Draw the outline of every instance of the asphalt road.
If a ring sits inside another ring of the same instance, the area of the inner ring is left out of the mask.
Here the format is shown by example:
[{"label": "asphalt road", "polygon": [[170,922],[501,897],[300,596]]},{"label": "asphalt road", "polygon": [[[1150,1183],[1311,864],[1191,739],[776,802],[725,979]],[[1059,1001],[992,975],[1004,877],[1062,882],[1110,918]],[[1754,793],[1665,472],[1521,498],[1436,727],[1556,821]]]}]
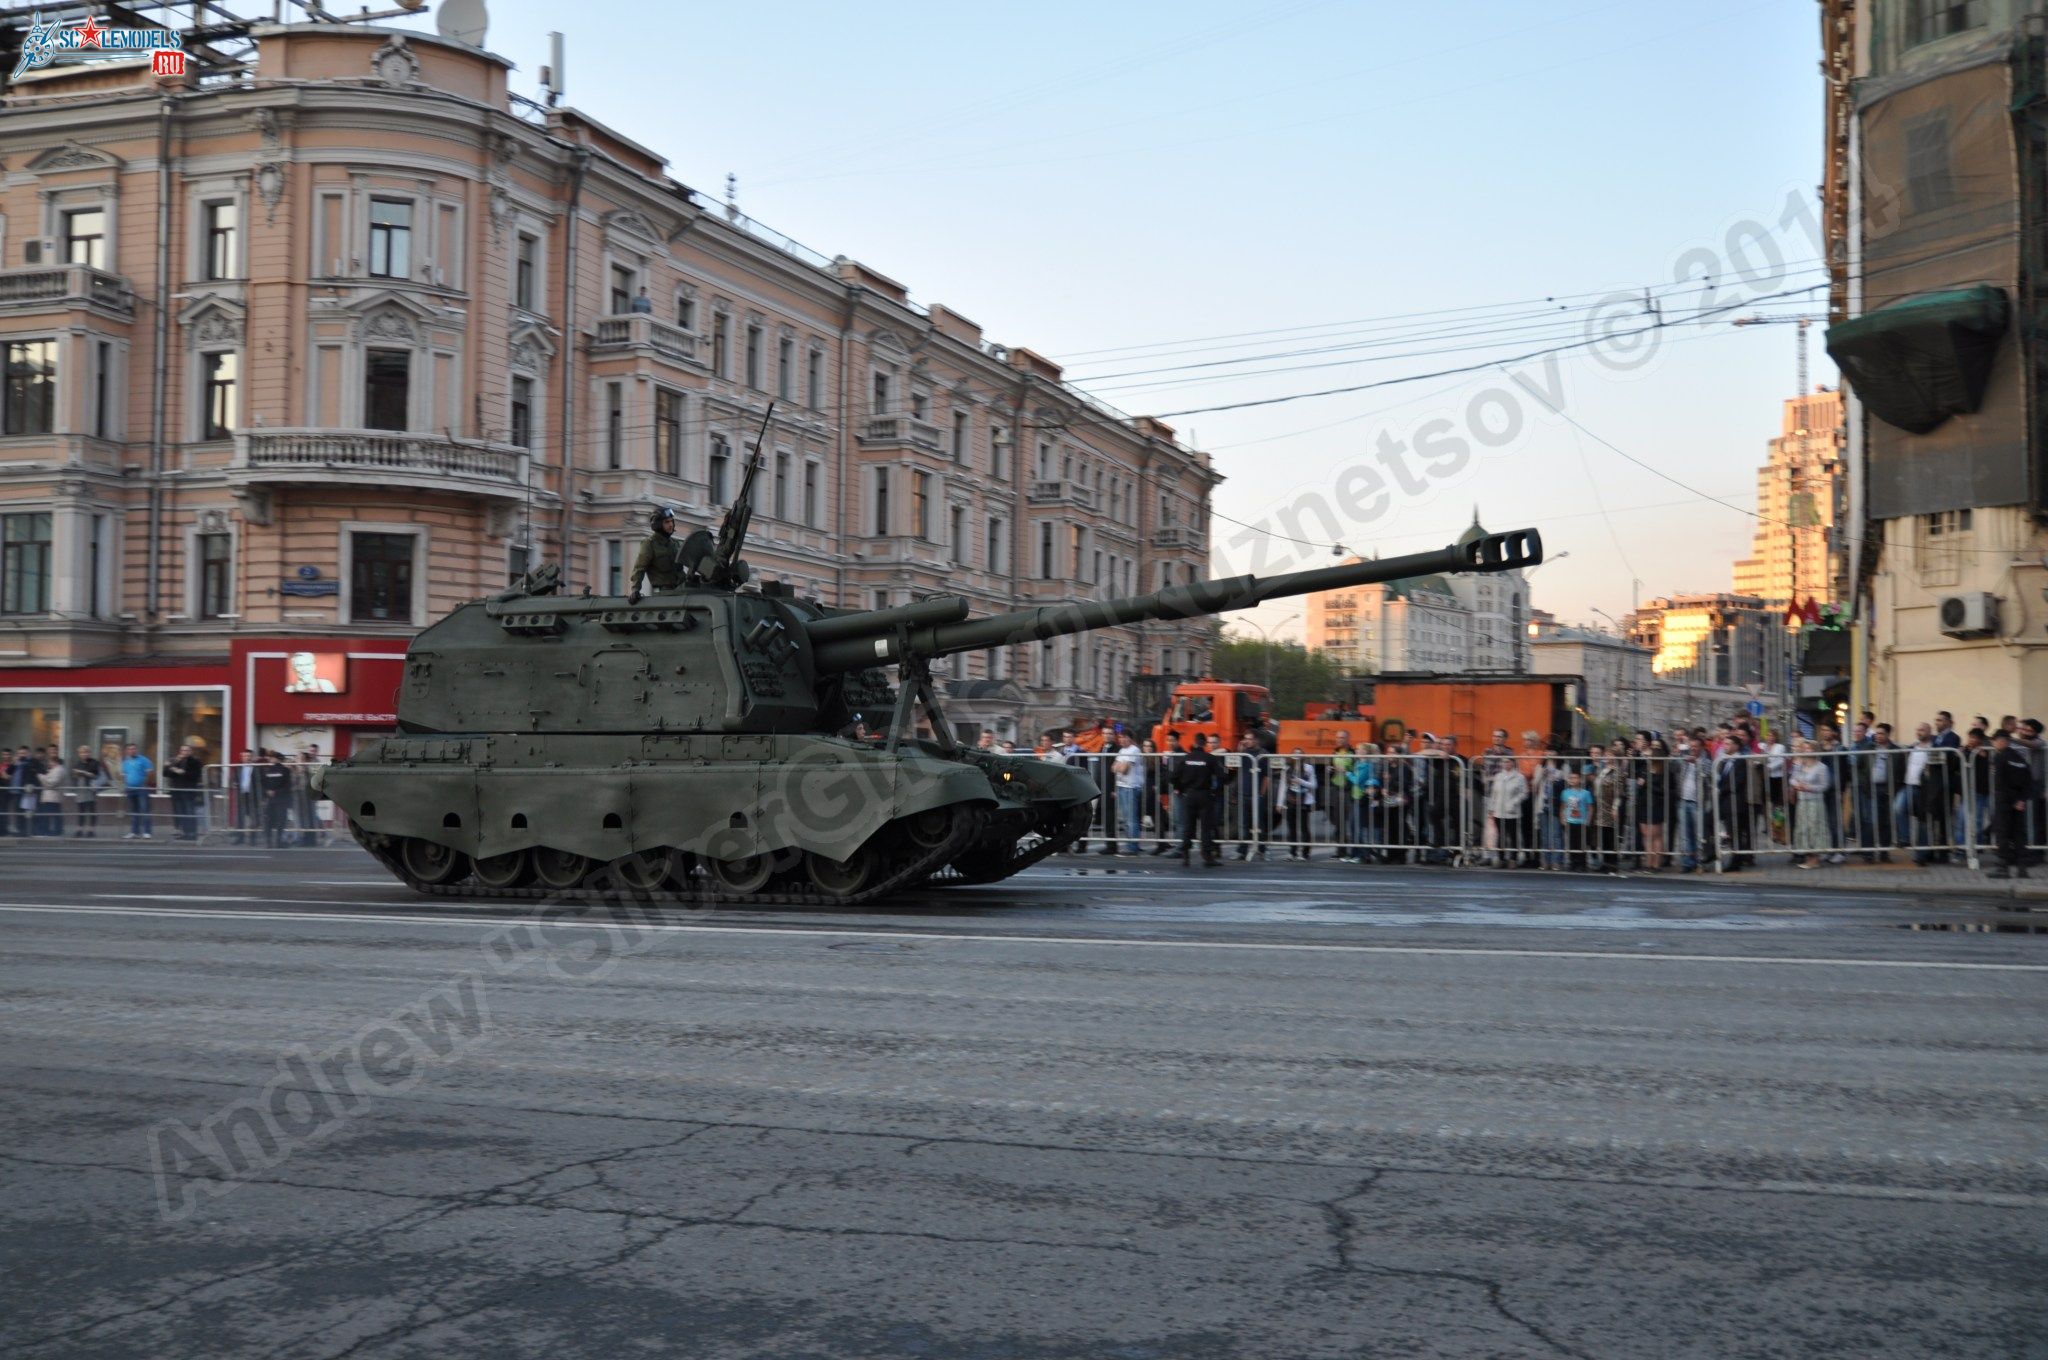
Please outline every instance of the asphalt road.
[{"label": "asphalt road", "polygon": [[1816,1357],[2048,1356],[2047,936],[1992,931],[2029,920],[1968,902],[1927,903],[1700,883],[1268,866],[1107,874],[1072,859],[996,888],[931,893],[884,913],[532,918],[529,907],[415,899],[358,852],[0,845],[0,1352],[12,1357],[884,1357],[1147,1360],[1347,1356]]}]

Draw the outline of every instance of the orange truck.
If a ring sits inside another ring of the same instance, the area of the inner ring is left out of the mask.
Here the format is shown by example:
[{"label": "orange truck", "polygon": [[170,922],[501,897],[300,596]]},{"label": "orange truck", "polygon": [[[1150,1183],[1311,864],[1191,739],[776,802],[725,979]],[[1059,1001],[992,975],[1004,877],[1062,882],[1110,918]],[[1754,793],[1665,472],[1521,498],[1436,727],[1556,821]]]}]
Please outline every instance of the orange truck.
[{"label": "orange truck", "polygon": [[[1578,677],[1503,675],[1415,675],[1375,679],[1355,709],[1328,703],[1308,704],[1306,719],[1279,721],[1279,753],[1327,754],[1336,750],[1340,733],[1348,733],[1354,744],[1368,742],[1409,750],[1422,734],[1456,737],[1460,752],[1470,754],[1490,744],[1492,731],[1505,728],[1516,747],[1527,730],[1568,739],[1582,683]],[[1184,749],[1198,731],[1206,735],[1212,748],[1235,749],[1243,735],[1257,726],[1272,704],[1264,686],[1206,680],[1179,683],[1152,734],[1159,750],[1166,750],[1169,735],[1180,735]]]}]

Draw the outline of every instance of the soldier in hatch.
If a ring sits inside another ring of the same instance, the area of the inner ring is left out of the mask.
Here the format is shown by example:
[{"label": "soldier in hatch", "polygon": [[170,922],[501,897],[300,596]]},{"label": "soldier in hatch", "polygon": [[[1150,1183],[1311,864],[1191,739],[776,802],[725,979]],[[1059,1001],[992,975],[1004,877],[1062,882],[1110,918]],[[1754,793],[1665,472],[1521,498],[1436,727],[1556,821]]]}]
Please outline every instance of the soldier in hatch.
[{"label": "soldier in hatch", "polygon": [[641,598],[643,579],[654,592],[671,592],[681,588],[685,581],[683,542],[675,537],[676,517],[672,507],[662,506],[654,510],[651,516],[652,531],[642,544],[632,568],[629,589],[629,602],[637,604]]}]

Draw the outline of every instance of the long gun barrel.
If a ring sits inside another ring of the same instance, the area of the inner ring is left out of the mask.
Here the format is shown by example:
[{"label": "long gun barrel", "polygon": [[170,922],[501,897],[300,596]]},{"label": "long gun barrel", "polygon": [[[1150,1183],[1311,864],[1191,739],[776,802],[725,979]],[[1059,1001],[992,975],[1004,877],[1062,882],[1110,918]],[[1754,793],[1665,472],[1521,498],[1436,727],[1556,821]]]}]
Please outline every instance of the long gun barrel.
[{"label": "long gun barrel", "polygon": [[910,657],[925,658],[1039,640],[1152,619],[1178,619],[1251,608],[1268,600],[1435,574],[1497,572],[1533,567],[1544,559],[1539,531],[1528,529],[1482,537],[1436,551],[1336,566],[1264,578],[1248,575],[1193,582],[1147,595],[1092,602],[1068,602],[974,620],[913,622],[902,617],[903,608],[866,615],[842,615],[810,626],[814,664],[821,675],[899,662]]}]

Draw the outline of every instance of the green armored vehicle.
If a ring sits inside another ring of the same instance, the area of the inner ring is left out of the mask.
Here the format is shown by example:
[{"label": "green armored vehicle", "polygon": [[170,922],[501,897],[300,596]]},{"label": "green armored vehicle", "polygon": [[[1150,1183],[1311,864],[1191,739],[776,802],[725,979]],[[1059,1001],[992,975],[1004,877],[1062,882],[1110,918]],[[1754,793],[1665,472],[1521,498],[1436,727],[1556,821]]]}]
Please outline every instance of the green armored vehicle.
[{"label": "green armored vehicle", "polygon": [[[422,891],[490,896],[559,894],[588,886],[682,898],[849,906],[927,881],[993,882],[1062,849],[1087,830],[1097,785],[1085,772],[1045,760],[966,749],[953,741],[927,664],[933,658],[1152,619],[1175,619],[1245,608],[1273,598],[1429,574],[1510,570],[1541,561],[1541,540],[1529,529],[1442,550],[1262,579],[1251,575],[1193,583],[1141,597],[1060,604],[969,621],[964,600],[944,596],[868,613],[830,609],[773,580],[753,586],[738,554],[747,526],[750,485],[744,485],[716,540],[701,532],[684,545],[685,586],[644,599],[558,597],[551,567],[501,596],[461,607],[413,641],[398,699],[399,735],[366,742],[318,778],[361,843],[400,878]],[[870,738],[859,720],[889,715]]]}]

